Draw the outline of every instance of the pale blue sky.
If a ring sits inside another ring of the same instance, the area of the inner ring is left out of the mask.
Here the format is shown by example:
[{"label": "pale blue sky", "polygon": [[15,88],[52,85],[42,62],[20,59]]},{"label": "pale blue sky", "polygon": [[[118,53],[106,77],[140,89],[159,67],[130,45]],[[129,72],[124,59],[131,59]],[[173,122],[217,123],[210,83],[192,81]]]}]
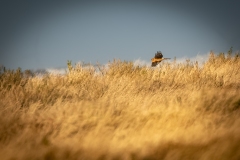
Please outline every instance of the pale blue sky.
[{"label": "pale blue sky", "polygon": [[164,57],[176,58],[187,57],[193,57],[199,54],[205,54],[212,50],[218,52],[227,52],[232,45],[235,52],[240,50],[240,40],[239,1],[217,1],[213,2],[203,1],[150,1],[105,1],[50,1],[30,1],[24,0],[20,2],[17,1],[9,2],[0,1],[1,26],[0,51],[1,53],[0,64],[12,69],[19,67],[23,69],[39,69],[65,67],[67,60],[72,60],[73,63],[81,61],[94,64],[98,62],[102,64],[107,63],[115,58],[123,60],[132,61],[138,59],[149,61],[154,55],[156,51],[162,51]]}]

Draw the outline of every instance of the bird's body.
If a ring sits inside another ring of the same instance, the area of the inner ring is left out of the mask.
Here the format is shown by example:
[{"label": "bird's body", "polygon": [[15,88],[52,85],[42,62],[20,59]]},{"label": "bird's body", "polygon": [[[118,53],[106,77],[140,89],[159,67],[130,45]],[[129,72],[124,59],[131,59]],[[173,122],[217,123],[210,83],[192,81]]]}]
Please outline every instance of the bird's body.
[{"label": "bird's body", "polygon": [[160,51],[156,51],[158,52],[156,53],[154,58],[151,59],[152,63],[152,65],[150,66],[154,67],[158,65],[162,60],[171,59],[169,58],[163,58],[163,56],[161,52]]}]

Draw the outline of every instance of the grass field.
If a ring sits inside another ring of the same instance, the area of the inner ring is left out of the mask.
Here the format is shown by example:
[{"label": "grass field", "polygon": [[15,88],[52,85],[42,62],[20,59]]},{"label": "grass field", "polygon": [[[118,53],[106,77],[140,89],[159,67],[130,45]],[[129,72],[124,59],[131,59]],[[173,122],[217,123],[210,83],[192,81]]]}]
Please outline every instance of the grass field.
[{"label": "grass field", "polygon": [[164,159],[168,160],[179,159],[195,159],[240,160],[240,59],[239,54],[233,55],[216,54],[211,52],[207,61],[203,64],[187,60],[183,63],[169,62],[164,62],[155,68],[144,66],[134,66],[132,62],[128,62],[117,60],[110,62],[108,66],[91,67],[85,68],[80,65],[73,66],[68,62],[69,72],[65,75],[57,75],[33,76],[27,71],[16,70],[12,71],[1,68],[0,77],[0,159],[5,160],[62,159],[91,160],[100,159],[115,160],[119,159],[130,160],[153,160]]}]

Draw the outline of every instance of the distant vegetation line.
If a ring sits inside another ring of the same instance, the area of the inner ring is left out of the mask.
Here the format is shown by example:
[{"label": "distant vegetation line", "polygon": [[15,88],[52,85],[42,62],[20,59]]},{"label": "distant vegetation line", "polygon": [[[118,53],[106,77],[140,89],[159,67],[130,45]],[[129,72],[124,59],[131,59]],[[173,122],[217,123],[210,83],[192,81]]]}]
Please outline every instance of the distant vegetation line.
[{"label": "distant vegetation line", "polygon": [[157,67],[151,67],[144,65],[136,65],[130,61],[114,60],[107,65],[101,65],[85,67],[80,64],[73,64],[69,60],[67,64],[67,73],[63,75],[45,74],[40,78],[30,71],[21,69],[11,70],[1,67],[0,72],[0,154],[1,160],[14,159],[58,159],[86,159],[90,160],[99,159],[133,159],[137,160],[148,159],[227,159],[240,159],[240,93],[240,58],[239,53],[228,52],[227,54],[211,52],[205,63],[200,65],[198,61],[192,61],[188,59],[182,63],[178,63],[174,60],[161,62]]}]

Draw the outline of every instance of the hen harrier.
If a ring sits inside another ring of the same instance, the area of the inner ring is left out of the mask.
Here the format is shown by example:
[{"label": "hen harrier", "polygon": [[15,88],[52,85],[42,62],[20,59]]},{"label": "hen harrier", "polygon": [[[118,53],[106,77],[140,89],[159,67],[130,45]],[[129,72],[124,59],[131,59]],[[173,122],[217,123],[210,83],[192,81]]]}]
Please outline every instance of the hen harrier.
[{"label": "hen harrier", "polygon": [[157,53],[155,53],[155,57],[151,59],[152,63],[152,65],[150,66],[154,67],[158,65],[162,60],[171,59],[169,58],[163,58],[163,55],[161,51],[157,51]]}]

